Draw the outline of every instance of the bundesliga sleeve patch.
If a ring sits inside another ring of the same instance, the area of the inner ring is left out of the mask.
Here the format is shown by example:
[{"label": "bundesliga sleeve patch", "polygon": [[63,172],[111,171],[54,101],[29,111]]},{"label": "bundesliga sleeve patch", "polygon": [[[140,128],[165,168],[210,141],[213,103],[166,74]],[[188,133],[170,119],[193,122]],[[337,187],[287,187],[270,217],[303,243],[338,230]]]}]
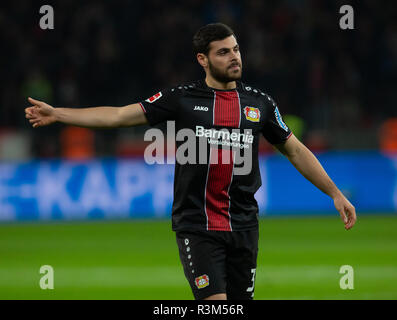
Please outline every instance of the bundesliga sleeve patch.
[{"label": "bundesliga sleeve patch", "polygon": [[195,284],[199,290],[200,289],[207,287],[209,284],[209,277],[205,274],[201,276],[195,278]]},{"label": "bundesliga sleeve patch", "polygon": [[252,122],[259,122],[260,120],[260,110],[257,108],[247,106],[244,108],[244,112],[246,119]]},{"label": "bundesliga sleeve patch", "polygon": [[288,128],[284,122],[283,121],[280,113],[277,106],[276,108],[275,106],[274,112],[276,119],[278,123],[281,128],[288,132]]},{"label": "bundesliga sleeve patch", "polygon": [[146,102],[151,103],[152,103],[157,100],[161,98],[162,97],[162,93],[160,92],[157,93],[151,97],[145,100]]}]

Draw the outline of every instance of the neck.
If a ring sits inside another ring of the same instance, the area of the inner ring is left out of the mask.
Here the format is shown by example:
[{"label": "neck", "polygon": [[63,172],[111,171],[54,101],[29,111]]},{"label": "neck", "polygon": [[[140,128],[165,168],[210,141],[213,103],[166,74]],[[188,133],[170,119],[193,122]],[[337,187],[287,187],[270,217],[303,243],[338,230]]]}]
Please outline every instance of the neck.
[{"label": "neck", "polygon": [[209,76],[206,76],[205,81],[208,87],[221,90],[231,90],[236,88],[236,81],[226,82],[220,82]]}]

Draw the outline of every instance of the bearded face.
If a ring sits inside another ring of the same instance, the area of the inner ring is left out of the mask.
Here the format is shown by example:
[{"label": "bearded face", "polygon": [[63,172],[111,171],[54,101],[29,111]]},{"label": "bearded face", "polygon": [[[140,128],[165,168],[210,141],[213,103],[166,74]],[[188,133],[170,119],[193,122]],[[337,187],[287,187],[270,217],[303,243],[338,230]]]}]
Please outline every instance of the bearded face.
[{"label": "bearded face", "polygon": [[213,79],[219,82],[226,83],[234,81],[241,79],[242,73],[242,65],[241,56],[236,38],[232,35],[222,40],[215,41],[211,41],[209,51],[207,56],[201,56],[202,62],[207,63],[202,65]]},{"label": "bearded face", "polygon": [[229,65],[223,66],[219,66],[219,68],[216,64],[212,63],[210,59],[209,59],[208,63],[209,71],[212,77],[217,81],[225,83],[241,79],[242,73],[242,67],[241,62],[237,61],[238,60],[232,61],[231,61]]}]

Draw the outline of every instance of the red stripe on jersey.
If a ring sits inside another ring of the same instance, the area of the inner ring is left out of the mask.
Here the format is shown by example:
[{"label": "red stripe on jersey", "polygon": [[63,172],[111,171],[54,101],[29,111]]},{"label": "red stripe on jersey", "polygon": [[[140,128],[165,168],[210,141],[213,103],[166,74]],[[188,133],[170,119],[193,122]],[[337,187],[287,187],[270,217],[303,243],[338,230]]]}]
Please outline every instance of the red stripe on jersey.
[{"label": "red stripe on jersey", "polygon": [[230,91],[226,92],[220,91],[215,91],[214,114],[214,125],[238,128],[240,124],[240,120],[241,114],[239,97],[237,91]]},{"label": "red stripe on jersey", "polygon": [[205,194],[205,210],[207,217],[207,230],[222,231],[232,231],[230,215],[229,211],[230,207],[230,202],[229,189],[232,181],[234,164],[233,161],[232,150],[222,149],[210,148],[210,159]]},{"label": "red stripe on jersey", "polygon": [[[207,179],[205,193],[205,210],[207,217],[207,230],[226,231],[232,231],[230,212],[230,201],[229,190],[232,182],[233,174],[233,168],[234,164],[231,150],[210,148],[210,161],[207,175]],[[221,91],[214,91],[213,119],[213,124],[217,126],[239,128],[241,120],[241,112],[239,96],[237,90],[225,92]]]},{"label": "red stripe on jersey", "polygon": [[142,103],[139,103],[139,104],[144,112],[145,114],[146,112],[146,111]]}]

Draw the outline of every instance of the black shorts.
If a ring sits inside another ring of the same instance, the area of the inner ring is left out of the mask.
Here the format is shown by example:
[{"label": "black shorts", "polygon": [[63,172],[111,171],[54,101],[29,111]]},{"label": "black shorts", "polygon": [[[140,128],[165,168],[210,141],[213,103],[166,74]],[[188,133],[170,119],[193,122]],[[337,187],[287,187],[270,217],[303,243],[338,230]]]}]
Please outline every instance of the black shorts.
[{"label": "black shorts", "polygon": [[185,275],[191,287],[195,300],[203,299],[214,294],[222,293],[226,293],[228,299],[240,300],[243,299],[252,299],[254,295],[254,288],[256,271],[259,233],[257,228],[256,230],[240,231],[177,231],[176,236],[180,257],[184,270]]}]

